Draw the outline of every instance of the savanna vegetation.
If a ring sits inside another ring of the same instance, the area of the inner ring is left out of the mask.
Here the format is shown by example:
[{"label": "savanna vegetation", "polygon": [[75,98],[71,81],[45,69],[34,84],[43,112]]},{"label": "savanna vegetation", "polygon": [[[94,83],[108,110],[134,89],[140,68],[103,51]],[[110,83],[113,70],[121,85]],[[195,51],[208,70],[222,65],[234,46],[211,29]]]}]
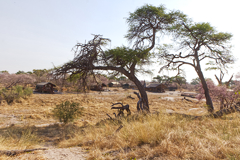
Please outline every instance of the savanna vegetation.
[{"label": "savanna vegetation", "polygon": [[[130,41],[130,47],[123,46],[112,49],[107,49],[107,44],[111,40],[100,35],[94,35],[93,39],[85,43],[77,43],[73,49],[76,55],[74,59],[61,66],[48,70],[35,69],[31,72],[19,71],[15,74],[10,74],[6,71],[0,72],[0,159],[46,159],[43,149],[56,148],[82,147],[87,153],[87,159],[240,159],[240,116],[239,99],[240,91],[239,82],[233,81],[231,77],[225,84],[222,80],[222,76],[216,78],[220,84],[216,85],[212,81],[204,77],[201,66],[206,61],[224,74],[229,64],[234,62],[228,44],[232,36],[230,33],[218,32],[208,23],[194,23],[186,15],[179,11],[169,11],[162,5],[158,7],[148,5],[144,5],[128,16],[127,21],[129,28],[126,38]],[[136,74],[149,72],[145,67],[157,58],[160,60],[159,69],[177,70],[177,75],[172,77],[159,75],[153,78],[153,82],[158,82],[167,86],[176,85],[179,90],[165,93],[154,93],[146,92],[144,86],[138,78]],[[51,82],[57,85],[62,94],[32,94],[35,84],[44,81]],[[137,89],[110,88],[109,92],[101,92],[91,91],[91,85],[102,86],[112,82],[133,83]],[[186,76],[180,68],[184,65],[191,65],[199,75],[190,84],[186,82]],[[156,43],[156,38],[163,35],[172,37],[175,43],[161,45]],[[192,91],[199,94],[195,97],[181,98],[181,90]],[[25,149],[37,149],[29,154],[23,154],[12,150],[29,152]],[[131,113],[124,110],[130,109]]]}]

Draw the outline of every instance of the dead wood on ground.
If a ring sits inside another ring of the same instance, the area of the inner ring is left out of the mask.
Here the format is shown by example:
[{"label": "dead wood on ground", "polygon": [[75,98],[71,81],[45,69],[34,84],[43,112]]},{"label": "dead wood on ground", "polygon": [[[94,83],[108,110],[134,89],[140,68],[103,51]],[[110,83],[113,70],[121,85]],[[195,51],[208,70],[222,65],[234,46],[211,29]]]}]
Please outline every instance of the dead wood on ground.
[{"label": "dead wood on ground", "polygon": [[124,110],[128,111],[127,112],[127,116],[131,115],[131,111],[130,111],[128,103],[127,105],[123,105],[124,104],[119,102],[117,103],[113,103],[112,106],[119,104],[120,104],[123,106],[121,107],[113,107],[110,109],[119,109],[118,115],[115,115],[115,117],[124,116]]},{"label": "dead wood on ground", "polygon": [[186,118],[195,119],[203,119],[201,118],[205,117],[220,118],[225,115],[231,114],[236,112],[240,112],[240,107],[239,107],[236,105],[233,106],[226,109],[223,109],[211,114],[200,116],[189,115],[180,113],[169,113],[169,115],[178,115]]},{"label": "dead wood on ground", "polygon": [[181,100],[187,100],[185,101],[194,102],[190,100],[185,97]]},{"label": "dead wood on ground", "polygon": [[18,150],[0,150],[0,155],[4,155],[2,154],[9,156],[14,156],[21,153],[30,152],[37,150],[47,150],[47,148],[35,148],[37,149],[32,149]]}]

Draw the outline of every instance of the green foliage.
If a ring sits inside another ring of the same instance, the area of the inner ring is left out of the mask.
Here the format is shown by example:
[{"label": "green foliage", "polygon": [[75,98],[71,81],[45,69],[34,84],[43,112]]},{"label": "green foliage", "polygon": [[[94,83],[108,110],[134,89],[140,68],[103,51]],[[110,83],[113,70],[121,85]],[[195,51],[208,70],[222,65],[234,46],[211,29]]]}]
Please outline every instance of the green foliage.
[{"label": "green foliage", "polygon": [[174,76],[173,78],[172,76],[172,81],[175,82],[181,86],[182,84],[186,84],[186,78],[182,76]]},{"label": "green foliage", "polygon": [[[209,24],[211,23],[207,23],[201,22],[203,23],[199,23],[191,24],[189,29],[191,30],[193,34],[187,35],[190,37],[196,36],[195,37],[200,39],[209,43],[209,42],[215,45],[220,45],[227,42],[228,41],[232,38],[232,34],[228,33],[218,32]],[[188,30],[186,31],[186,28],[180,31],[182,31],[189,32]]]},{"label": "green foliage", "polygon": [[26,72],[26,73],[31,75],[32,74],[34,73],[30,71]]},{"label": "green foliage", "polygon": [[32,95],[33,94],[33,90],[32,89],[28,87],[24,88],[22,86],[18,85],[13,87],[9,90],[8,90],[5,88],[0,91],[0,101],[3,100],[4,100],[9,104],[13,103],[15,99],[16,100],[20,98],[24,98],[25,99]]},{"label": "green foliage", "polygon": [[27,97],[32,95],[33,94],[33,90],[31,88],[27,87],[26,87],[23,91],[24,98],[28,98]]},{"label": "green foliage", "polygon": [[20,71],[16,72],[16,74],[25,74],[25,72],[23,71],[18,70]]},{"label": "green foliage", "polygon": [[200,83],[201,81],[199,77],[192,79],[191,82],[192,85],[196,85]]},{"label": "green foliage", "polygon": [[153,77],[153,79],[155,79],[159,82],[157,83],[161,83],[168,84],[173,82],[173,77],[170,77],[166,75],[160,76],[158,75],[157,77]]},{"label": "green foliage", "polygon": [[129,18],[136,18],[140,16],[159,16],[161,17],[165,15],[165,12],[166,8],[162,5],[161,5],[158,7],[157,7],[150,5],[146,4],[148,5],[145,5],[139,8],[133,13],[131,13]]},{"label": "green foliage", "polygon": [[121,65],[119,66],[123,67],[127,65],[131,65],[133,63],[137,63],[139,64],[150,57],[150,53],[148,53],[145,49],[144,51],[136,50],[131,49],[124,46],[121,47],[118,47],[114,49],[111,49],[105,52],[107,58],[108,57],[109,59],[111,64],[117,66]]},{"label": "green foliage", "polygon": [[[233,35],[229,33],[217,32],[209,23],[205,23],[204,22],[200,23],[188,23],[184,25],[181,26],[175,30],[177,34],[176,38],[180,38],[181,37],[184,42],[179,44],[183,45],[182,46],[182,48],[184,47],[189,48],[189,46],[194,46],[196,38],[198,41],[198,47],[195,47],[195,50],[199,51],[201,46],[201,48],[205,47],[209,51],[204,52],[204,56],[209,55],[213,57],[221,56],[221,63],[223,64],[228,63],[232,63],[234,60],[231,54],[230,53],[231,46],[226,45],[231,39]],[[219,61],[215,62],[216,63]]]},{"label": "green foliage", "polygon": [[158,83],[170,84],[169,83],[175,82],[181,86],[182,84],[186,84],[186,80],[185,77],[180,76],[176,76],[170,77],[166,75],[162,76],[157,75],[159,76],[155,77],[152,78],[155,79],[159,82]]},{"label": "green foliage", "polygon": [[13,86],[13,90],[20,96],[23,96],[23,87],[19,85],[18,85],[14,87]]},{"label": "green foliage", "polygon": [[9,104],[13,103],[14,101],[15,100],[20,98],[18,96],[14,91],[10,90],[12,91],[7,91],[4,89],[3,89],[0,94],[1,94],[2,100],[4,100]]},{"label": "green foliage", "polygon": [[38,77],[40,77],[49,72],[48,71],[47,69],[33,69],[33,72],[32,73],[36,75]]},{"label": "green foliage", "polygon": [[150,5],[147,4],[139,8],[134,12],[129,14],[131,15],[127,19],[127,23],[129,24],[129,28],[128,33],[126,36],[131,43],[132,41],[136,40],[134,43],[137,48],[148,48],[148,46],[150,50],[154,47],[155,43],[155,38],[157,31],[161,34],[167,33],[167,32],[172,30],[177,22],[182,21],[180,22],[185,21],[186,17],[186,15],[185,15],[179,11],[171,11],[167,12],[165,7],[162,4],[158,7]]},{"label": "green foliage", "polygon": [[70,82],[75,82],[79,80],[81,76],[81,74],[79,73],[75,74],[73,74],[66,79]]},{"label": "green foliage", "polygon": [[59,121],[62,122],[67,123],[74,120],[77,117],[82,114],[82,110],[84,109],[79,107],[79,103],[72,102],[72,103],[68,101],[65,101],[58,105],[56,105],[55,109],[54,107],[53,113],[55,117],[59,118]]},{"label": "green foliage", "polygon": [[0,73],[10,73],[6,70],[2,70],[4,71],[0,71]]}]

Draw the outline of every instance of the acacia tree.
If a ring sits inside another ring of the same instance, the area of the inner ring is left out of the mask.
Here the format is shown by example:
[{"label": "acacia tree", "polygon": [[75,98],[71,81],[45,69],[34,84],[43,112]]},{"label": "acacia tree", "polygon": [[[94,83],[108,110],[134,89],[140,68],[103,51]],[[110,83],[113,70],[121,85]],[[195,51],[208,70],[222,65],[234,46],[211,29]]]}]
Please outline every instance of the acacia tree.
[{"label": "acacia tree", "polygon": [[157,83],[162,83],[168,86],[170,82],[171,84],[173,79],[171,78],[173,77],[170,77],[166,75],[160,76],[158,75],[157,77],[153,77],[153,79],[155,79],[159,82]]},{"label": "acacia tree", "polygon": [[182,90],[182,85],[185,84],[186,84],[186,78],[182,76],[178,75],[173,77],[172,78],[172,82],[174,82],[178,84],[179,86],[181,92]]},{"label": "acacia tree", "polygon": [[[134,41],[133,48],[124,47],[118,47],[114,49],[107,50],[103,50],[102,46],[103,46],[110,40],[99,35],[95,35],[94,38],[85,44],[79,43],[75,45],[74,50],[76,54],[75,58],[72,61],[65,64],[61,67],[55,69],[55,76],[61,76],[68,73],[72,76],[80,73],[83,85],[86,85],[86,78],[90,75],[95,75],[96,71],[102,70],[109,71],[114,75],[121,74],[125,76],[130,80],[134,82],[140,92],[143,103],[143,108],[140,109],[144,110],[149,111],[149,107],[147,94],[143,86],[136,76],[136,72],[140,71],[142,70],[141,66],[147,63],[150,57],[150,51],[154,48],[155,44],[155,34],[158,30],[162,32],[168,30],[177,19],[179,15],[179,12],[174,12],[166,13],[164,6],[157,7],[146,5],[129,14],[130,15],[126,22],[129,24],[129,29],[128,33],[126,37],[133,43]],[[145,36],[145,39],[140,37]]]},{"label": "acacia tree", "polygon": [[50,71],[46,69],[33,69],[33,71],[31,75],[35,77],[37,82],[37,83],[49,81],[49,76],[48,78],[49,74]]},{"label": "acacia tree", "polygon": [[144,104],[143,108],[137,110],[144,110],[149,111],[148,100],[147,95],[144,88],[141,83],[138,79],[135,74],[136,70],[136,66],[139,62],[139,64],[143,64],[147,60],[149,56],[149,52],[140,50],[135,50],[125,47],[117,47],[117,48],[104,51],[101,47],[111,40],[104,38],[100,35],[95,35],[93,39],[88,42],[89,43],[83,44],[79,43],[75,45],[74,50],[76,54],[75,58],[72,61],[65,64],[61,67],[55,69],[55,76],[61,76],[66,74],[70,74],[70,78],[75,75],[78,74],[84,86],[87,86],[87,78],[91,76],[95,77],[98,70],[113,71],[110,73],[116,75],[120,73],[124,75],[134,82],[138,88],[143,100]]},{"label": "acacia tree", "polygon": [[179,53],[170,53],[169,49],[166,45],[160,48],[159,58],[165,60],[166,64],[160,69],[169,68],[173,67],[179,69],[184,65],[188,65],[193,67],[197,73],[201,81],[203,87],[206,100],[207,107],[209,112],[213,112],[214,108],[209,92],[206,81],[203,74],[201,67],[201,61],[207,59],[214,60],[216,64],[222,67],[234,60],[232,58],[230,51],[230,46],[227,45],[232,36],[232,35],[228,33],[218,32],[208,23],[195,23],[195,24],[188,22],[183,22],[182,24],[177,26],[173,28],[174,32],[175,42],[179,45],[177,49],[182,51]]}]

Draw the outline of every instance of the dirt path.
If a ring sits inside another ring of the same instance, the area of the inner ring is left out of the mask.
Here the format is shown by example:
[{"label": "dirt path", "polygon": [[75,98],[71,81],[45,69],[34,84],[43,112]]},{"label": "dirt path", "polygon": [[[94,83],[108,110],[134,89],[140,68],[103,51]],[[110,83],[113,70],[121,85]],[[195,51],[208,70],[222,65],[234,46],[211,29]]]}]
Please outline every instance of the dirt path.
[{"label": "dirt path", "polygon": [[43,156],[47,157],[46,158],[46,159],[53,160],[85,160],[87,156],[87,153],[82,150],[82,148],[78,147],[74,147],[70,148],[56,148],[43,151]]},{"label": "dirt path", "polygon": [[22,154],[14,158],[14,160],[39,160],[37,159],[44,160],[86,160],[87,158],[87,153],[80,147],[73,147],[69,148],[51,148],[47,150],[41,151],[36,151],[29,153]]}]

